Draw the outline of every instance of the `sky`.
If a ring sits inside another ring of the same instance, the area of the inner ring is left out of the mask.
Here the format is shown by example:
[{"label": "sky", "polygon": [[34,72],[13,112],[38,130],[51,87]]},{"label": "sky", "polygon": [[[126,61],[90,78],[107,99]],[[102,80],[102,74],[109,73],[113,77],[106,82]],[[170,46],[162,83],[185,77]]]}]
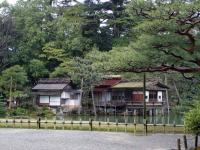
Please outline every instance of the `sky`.
[{"label": "sky", "polygon": [[[15,4],[17,0],[7,0],[7,2],[9,2],[11,4]],[[4,1],[5,0],[0,0],[0,3]]]}]

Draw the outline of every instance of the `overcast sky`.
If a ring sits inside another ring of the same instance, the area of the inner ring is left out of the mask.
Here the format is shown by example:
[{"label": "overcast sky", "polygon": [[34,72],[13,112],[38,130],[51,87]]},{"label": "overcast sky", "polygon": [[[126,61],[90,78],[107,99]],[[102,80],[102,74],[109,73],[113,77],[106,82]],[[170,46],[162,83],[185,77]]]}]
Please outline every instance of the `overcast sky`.
[{"label": "overcast sky", "polygon": [[[17,0],[7,0],[7,2],[9,2],[11,4],[15,4]],[[5,0],[0,0],[0,3],[4,1]]]}]

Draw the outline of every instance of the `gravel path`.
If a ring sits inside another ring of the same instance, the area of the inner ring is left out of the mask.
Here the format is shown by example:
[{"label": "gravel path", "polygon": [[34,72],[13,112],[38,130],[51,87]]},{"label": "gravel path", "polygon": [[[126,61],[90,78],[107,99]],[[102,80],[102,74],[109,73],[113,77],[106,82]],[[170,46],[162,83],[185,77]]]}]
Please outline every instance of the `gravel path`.
[{"label": "gravel path", "polygon": [[134,136],[133,134],[123,133],[101,132],[79,131],[45,130],[23,129],[0,129],[0,150],[168,150],[176,148],[176,142],[177,138],[182,138],[182,135],[165,134],[165,135],[161,134],[157,134],[146,136]]}]

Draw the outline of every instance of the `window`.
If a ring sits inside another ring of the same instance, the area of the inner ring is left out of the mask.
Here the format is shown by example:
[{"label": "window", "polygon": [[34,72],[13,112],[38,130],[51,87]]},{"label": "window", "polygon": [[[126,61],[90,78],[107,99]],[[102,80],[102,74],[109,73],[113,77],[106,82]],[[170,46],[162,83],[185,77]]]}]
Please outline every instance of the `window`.
[{"label": "window", "polygon": [[49,96],[40,96],[39,101],[40,104],[48,104],[49,102]]},{"label": "window", "polygon": [[157,91],[150,91],[149,94],[149,101],[156,101],[157,99]]},{"label": "window", "polygon": [[60,96],[50,96],[50,106],[60,106]]}]

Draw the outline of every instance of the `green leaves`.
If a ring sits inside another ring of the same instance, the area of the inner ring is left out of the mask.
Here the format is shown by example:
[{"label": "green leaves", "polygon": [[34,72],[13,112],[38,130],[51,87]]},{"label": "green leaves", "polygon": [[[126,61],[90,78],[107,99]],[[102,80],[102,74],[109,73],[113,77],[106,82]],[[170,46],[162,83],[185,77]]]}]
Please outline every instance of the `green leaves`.
[{"label": "green leaves", "polygon": [[30,61],[29,68],[28,70],[31,75],[34,79],[39,79],[39,78],[47,76],[49,73],[49,72],[46,68],[43,62],[39,60],[35,59],[34,59]]},{"label": "green leaves", "polygon": [[13,97],[23,97],[24,95],[23,91],[25,90],[25,87],[28,81],[26,72],[24,70],[21,66],[17,65],[15,65],[3,71],[0,77],[0,89],[8,98],[11,90],[13,91],[12,94]]},{"label": "green leaves", "polygon": [[189,112],[185,114],[184,121],[185,126],[187,130],[192,132],[196,134],[199,134],[200,132],[200,102],[198,101],[194,104],[194,108],[189,111]]}]

